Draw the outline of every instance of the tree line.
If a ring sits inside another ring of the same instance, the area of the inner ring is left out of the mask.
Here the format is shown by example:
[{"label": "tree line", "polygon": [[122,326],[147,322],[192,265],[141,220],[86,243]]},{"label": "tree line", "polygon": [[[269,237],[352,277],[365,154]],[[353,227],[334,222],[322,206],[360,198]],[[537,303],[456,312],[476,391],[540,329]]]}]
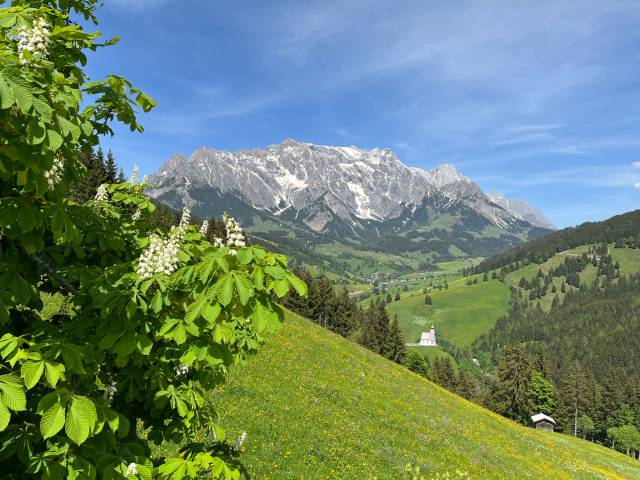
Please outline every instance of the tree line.
[{"label": "tree line", "polygon": [[570,227],[535,239],[485,260],[469,271],[473,274],[498,269],[517,262],[535,263],[541,264],[557,253],[582,245],[615,243],[619,247],[640,248],[640,209],[616,216],[601,222],[588,222],[575,227]]},{"label": "tree line", "polygon": [[292,291],[280,301],[285,307],[344,337],[348,338],[377,353],[397,363],[402,363],[405,357],[406,349],[404,341],[397,317],[390,318],[386,308],[386,299],[373,299],[366,309],[361,308],[349,294],[346,287],[337,292],[330,280],[324,276],[314,277],[307,271],[299,269],[295,273],[306,282],[308,287],[308,296],[302,297]]}]

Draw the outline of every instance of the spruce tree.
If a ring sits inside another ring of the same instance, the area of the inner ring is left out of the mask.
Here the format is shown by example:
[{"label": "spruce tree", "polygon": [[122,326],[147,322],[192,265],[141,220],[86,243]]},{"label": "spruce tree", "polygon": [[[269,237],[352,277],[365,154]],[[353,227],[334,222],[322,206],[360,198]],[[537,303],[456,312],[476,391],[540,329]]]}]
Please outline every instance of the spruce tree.
[{"label": "spruce tree", "polygon": [[449,357],[436,357],[432,371],[434,382],[451,391],[454,391],[456,387],[456,375]]},{"label": "spruce tree", "polygon": [[401,330],[399,326],[397,314],[395,316],[389,326],[389,333],[388,331],[389,338],[388,343],[389,345],[387,353],[387,358],[397,363],[402,363],[406,352],[406,348]]},{"label": "spruce tree", "polygon": [[107,154],[105,165],[105,173],[106,183],[123,183],[126,179],[123,172],[121,168],[118,168],[111,150],[109,150]]},{"label": "spruce tree", "polygon": [[494,396],[494,403],[496,411],[507,417],[524,424],[529,424],[532,407],[529,397],[529,386],[532,369],[529,357],[521,344],[512,344],[506,346],[503,351],[498,366]]},{"label": "spruce tree", "polygon": [[353,333],[357,326],[357,307],[353,301],[349,296],[346,286],[342,291],[340,295],[334,298],[333,309],[330,316],[329,327],[332,331],[346,337],[350,336]]},{"label": "spruce tree", "polygon": [[362,334],[360,340],[361,345],[370,350],[377,353],[379,352],[379,343],[376,332],[376,318],[377,304],[372,300],[363,316]]},{"label": "spruce tree", "polygon": [[475,401],[478,396],[478,391],[479,387],[474,377],[470,374],[463,368],[460,368],[458,374],[456,384],[456,393],[464,398],[468,400]]},{"label": "spruce tree", "polygon": [[573,362],[567,371],[560,385],[559,396],[560,400],[559,407],[559,414],[557,418],[564,432],[577,435],[577,420],[582,415],[589,415],[591,410],[588,399],[589,397],[589,387],[587,377],[579,363]]},{"label": "spruce tree", "polygon": [[377,353],[389,358],[393,349],[393,342],[390,335],[390,320],[386,308],[385,302],[380,302],[377,307],[375,314],[375,330],[377,342]]}]

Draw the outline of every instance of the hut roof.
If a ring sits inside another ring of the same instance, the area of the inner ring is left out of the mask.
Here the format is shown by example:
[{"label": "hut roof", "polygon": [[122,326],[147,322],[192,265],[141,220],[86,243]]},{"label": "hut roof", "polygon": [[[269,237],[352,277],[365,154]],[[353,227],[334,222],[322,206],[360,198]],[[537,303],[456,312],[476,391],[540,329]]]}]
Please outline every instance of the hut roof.
[{"label": "hut roof", "polygon": [[546,421],[551,423],[556,426],[556,422],[553,418],[542,413],[540,413],[535,415],[531,416],[532,421],[536,424],[542,421]]}]

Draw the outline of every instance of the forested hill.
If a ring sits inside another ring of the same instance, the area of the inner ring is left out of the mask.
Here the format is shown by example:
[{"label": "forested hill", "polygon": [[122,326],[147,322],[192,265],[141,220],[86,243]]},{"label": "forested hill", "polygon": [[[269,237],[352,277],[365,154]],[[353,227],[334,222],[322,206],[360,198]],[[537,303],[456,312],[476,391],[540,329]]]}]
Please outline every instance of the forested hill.
[{"label": "forested hill", "polygon": [[619,247],[640,248],[640,210],[636,210],[599,222],[588,222],[575,227],[569,227],[533,240],[485,260],[473,269],[473,273],[486,272],[518,262],[533,263],[542,263],[555,254],[581,245],[603,243],[615,243]]},{"label": "forested hill", "polygon": [[629,424],[640,426],[640,375],[637,370],[640,358],[640,275],[608,280],[604,277],[592,285],[569,291],[561,304],[555,304],[548,312],[539,308],[525,308],[522,302],[516,301],[509,315],[499,320],[491,331],[476,342],[477,352],[490,353],[495,362],[504,345],[523,344],[531,358],[544,358],[549,369],[548,373],[558,387],[558,404],[554,415],[565,431],[572,431],[576,410],[580,418],[587,417],[593,421],[593,427],[589,433],[593,438],[605,440],[607,428]]}]

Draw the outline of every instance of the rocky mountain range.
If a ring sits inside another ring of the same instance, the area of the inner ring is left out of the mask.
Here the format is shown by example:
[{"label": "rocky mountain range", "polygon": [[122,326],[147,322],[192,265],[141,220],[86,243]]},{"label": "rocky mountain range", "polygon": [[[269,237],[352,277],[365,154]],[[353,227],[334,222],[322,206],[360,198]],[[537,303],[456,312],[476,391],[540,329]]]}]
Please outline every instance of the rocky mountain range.
[{"label": "rocky mountain range", "polygon": [[[427,252],[439,240],[455,244],[467,255],[488,254],[555,228],[543,214],[523,201],[509,200],[498,194],[486,194],[470,179],[462,174],[452,165],[442,165],[432,170],[408,167],[389,149],[364,150],[356,147],[333,147],[286,140],[266,148],[230,152],[205,148],[198,149],[188,157],[178,154],[166,161],[149,180],[158,186],[150,193],[157,199],[176,208],[188,205],[200,217],[220,215],[224,209],[237,216],[254,232],[266,234],[275,231],[295,230],[294,237],[307,236],[306,242],[346,241],[358,247],[392,249],[395,244],[399,252],[415,249]],[[441,258],[447,257],[450,249],[439,245],[437,249]],[[471,248],[476,238],[479,248]]]}]

